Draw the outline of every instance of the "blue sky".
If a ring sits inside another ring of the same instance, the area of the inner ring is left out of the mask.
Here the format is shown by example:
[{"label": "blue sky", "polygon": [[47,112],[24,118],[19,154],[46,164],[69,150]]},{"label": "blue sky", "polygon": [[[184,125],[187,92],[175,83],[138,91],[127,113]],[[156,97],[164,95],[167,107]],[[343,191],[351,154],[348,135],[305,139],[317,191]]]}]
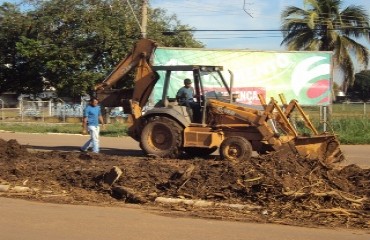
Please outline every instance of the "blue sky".
[{"label": "blue sky", "polygon": [[[199,30],[208,30],[212,29],[231,30],[237,29],[244,30],[256,29],[261,30],[278,30],[280,27],[280,13],[289,5],[291,5],[303,8],[303,0],[205,0],[149,0],[151,7],[158,7],[166,9],[168,14],[176,14],[182,24],[186,24]],[[278,31],[269,31],[265,32],[195,32],[195,38],[206,44],[206,48],[244,49],[267,50],[283,50],[284,48],[280,46],[282,39],[282,34]],[[342,8],[351,5],[358,5],[362,6],[370,13],[370,0],[344,0]],[[359,42],[366,43],[364,40]],[[370,47],[367,43],[366,46]]]},{"label": "blue sky", "polygon": [[[209,0],[148,0],[151,7],[159,7],[165,9],[169,15],[175,14],[182,24],[186,24],[199,30],[212,30],[216,29],[221,30],[279,30],[280,26],[280,14],[287,6],[291,5],[303,8],[303,0]],[[269,50],[284,50],[284,47],[280,46],[282,39],[282,35],[280,31],[263,31],[259,32],[194,32],[195,38],[204,43],[207,48]],[[370,0],[343,0],[343,8],[350,5],[358,5],[362,6],[370,13]],[[0,0],[0,4],[4,2],[19,3],[21,0]],[[370,48],[370,44],[363,40],[358,40],[363,44]],[[125,4],[127,0],[121,0]]]}]

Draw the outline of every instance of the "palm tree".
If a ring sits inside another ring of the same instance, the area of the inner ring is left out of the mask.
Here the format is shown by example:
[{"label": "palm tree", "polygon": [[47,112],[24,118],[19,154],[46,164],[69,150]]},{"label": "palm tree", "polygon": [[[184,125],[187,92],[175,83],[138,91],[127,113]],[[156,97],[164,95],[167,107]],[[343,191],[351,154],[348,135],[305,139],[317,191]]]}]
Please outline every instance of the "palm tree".
[{"label": "palm tree", "polygon": [[303,50],[312,51],[316,50],[323,51],[333,51],[334,64],[343,72],[343,89],[346,93],[347,87],[353,85],[355,77],[353,58],[364,67],[367,67],[369,60],[369,53],[367,48],[354,40],[358,38],[364,38],[370,41],[369,34],[369,17],[365,10],[362,6],[350,5],[341,11],[342,0],[304,0],[305,10],[294,6],[289,6],[281,13],[282,25],[281,29],[284,37],[281,45],[286,45],[289,50]]}]

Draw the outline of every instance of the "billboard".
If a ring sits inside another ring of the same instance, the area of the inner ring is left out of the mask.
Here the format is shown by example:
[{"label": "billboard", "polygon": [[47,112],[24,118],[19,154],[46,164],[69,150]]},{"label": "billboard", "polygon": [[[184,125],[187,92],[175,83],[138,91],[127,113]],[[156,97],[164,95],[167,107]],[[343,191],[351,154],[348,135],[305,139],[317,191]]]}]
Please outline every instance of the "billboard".
[{"label": "billboard", "polygon": [[[228,70],[232,70],[234,77],[233,92],[239,93],[240,97],[237,101],[247,104],[259,104],[258,94],[263,94],[268,102],[271,96],[278,100],[278,94],[283,93],[287,100],[293,99],[297,99],[301,105],[327,105],[331,103],[332,69],[332,52],[296,52],[253,51],[249,50],[223,50],[201,49],[171,48],[158,48],[155,53],[154,61],[154,65],[216,65],[224,67],[224,75],[227,79],[229,75]],[[183,86],[181,79],[189,76],[179,76],[179,87]]]}]

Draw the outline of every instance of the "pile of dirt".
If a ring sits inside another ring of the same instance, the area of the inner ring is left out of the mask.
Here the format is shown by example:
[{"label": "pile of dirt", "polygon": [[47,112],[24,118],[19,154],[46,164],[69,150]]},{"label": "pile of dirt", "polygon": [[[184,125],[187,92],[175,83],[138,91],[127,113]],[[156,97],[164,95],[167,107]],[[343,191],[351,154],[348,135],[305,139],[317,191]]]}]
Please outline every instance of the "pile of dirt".
[{"label": "pile of dirt", "polygon": [[0,158],[3,159],[11,159],[28,155],[28,152],[26,147],[19,145],[19,144],[15,139],[7,141],[0,139]]},{"label": "pile of dirt", "polygon": [[[222,161],[215,158],[203,159],[159,159],[143,157],[115,156],[100,154],[68,152],[29,152],[14,140],[7,141],[1,140],[0,149],[0,184],[12,186],[8,190],[1,193],[2,196],[17,197],[52,202],[78,204],[111,205],[119,205],[127,203],[140,203],[143,207],[160,208],[162,213],[244,221],[266,222],[306,226],[324,226],[360,228],[366,229],[370,228],[370,169],[363,169],[355,165],[331,169],[317,161],[311,161],[288,154],[283,158],[277,154],[252,158],[249,162],[237,163]],[[106,184],[105,178],[114,165],[122,171],[122,175],[111,186]],[[15,186],[22,186],[22,191],[16,191]],[[156,201],[162,199],[169,201]]]}]

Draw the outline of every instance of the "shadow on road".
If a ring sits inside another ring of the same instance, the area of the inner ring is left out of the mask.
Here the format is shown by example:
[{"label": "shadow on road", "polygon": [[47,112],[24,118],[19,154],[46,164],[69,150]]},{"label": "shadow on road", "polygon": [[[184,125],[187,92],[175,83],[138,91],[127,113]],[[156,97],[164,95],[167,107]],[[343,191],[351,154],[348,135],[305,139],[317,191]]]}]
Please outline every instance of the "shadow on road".
[{"label": "shadow on road", "polygon": [[[100,153],[107,154],[105,155],[123,156],[142,157],[146,156],[142,150],[125,149],[109,148],[100,148]],[[72,152],[80,152],[79,147],[73,146],[42,146],[26,145],[25,147],[30,151],[53,151]],[[219,159],[219,155],[215,154],[211,154],[213,155],[199,157],[205,160],[210,160]],[[193,157],[188,155],[184,153],[184,154],[179,156],[178,159],[182,159],[185,160],[189,159],[193,159]]]},{"label": "shadow on road", "polygon": [[[100,152],[107,155],[129,156],[145,156],[145,154],[140,150],[125,149],[107,148],[102,148],[101,147]],[[40,146],[26,145],[27,149],[37,151],[54,151],[75,152],[79,152],[79,147],[73,146],[55,146],[51,147],[47,146]]]}]

